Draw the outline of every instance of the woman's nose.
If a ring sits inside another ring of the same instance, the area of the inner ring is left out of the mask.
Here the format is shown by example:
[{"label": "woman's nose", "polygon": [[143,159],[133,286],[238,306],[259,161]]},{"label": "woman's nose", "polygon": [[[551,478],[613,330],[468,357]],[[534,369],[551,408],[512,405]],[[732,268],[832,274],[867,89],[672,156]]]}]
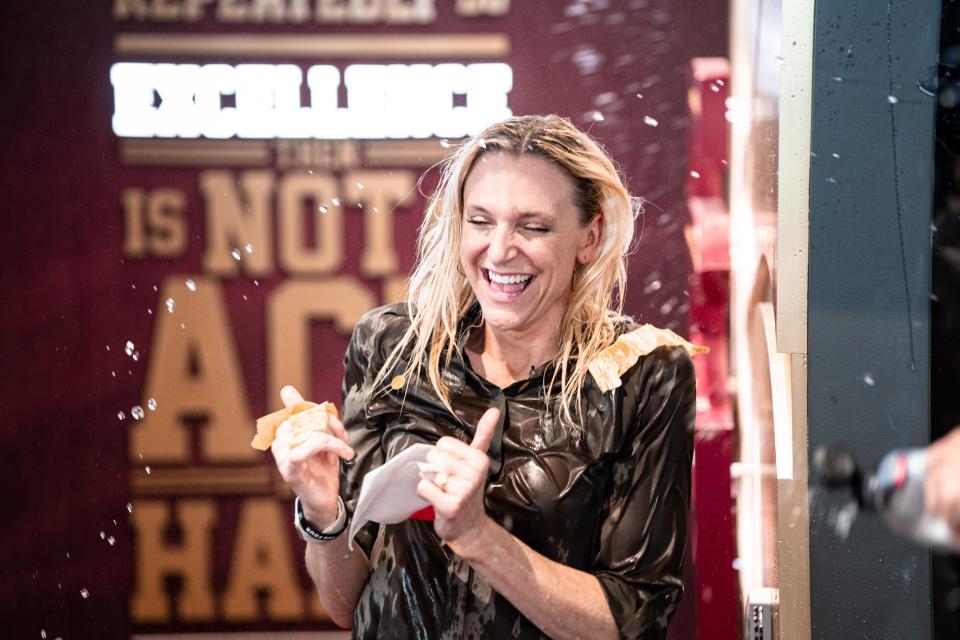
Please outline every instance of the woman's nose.
[{"label": "woman's nose", "polygon": [[493,264],[501,264],[505,263],[511,259],[516,251],[514,243],[514,237],[513,230],[505,225],[497,225],[490,239],[490,242],[487,250],[488,256]]}]

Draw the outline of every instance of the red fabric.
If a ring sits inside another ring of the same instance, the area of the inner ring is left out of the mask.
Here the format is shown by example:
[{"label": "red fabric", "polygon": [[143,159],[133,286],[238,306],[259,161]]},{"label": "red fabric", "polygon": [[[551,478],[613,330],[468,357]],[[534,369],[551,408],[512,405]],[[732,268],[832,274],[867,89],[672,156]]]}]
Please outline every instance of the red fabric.
[{"label": "red fabric", "polygon": [[412,514],[409,519],[412,520],[420,520],[431,521],[435,520],[435,512],[432,506],[428,506]]}]

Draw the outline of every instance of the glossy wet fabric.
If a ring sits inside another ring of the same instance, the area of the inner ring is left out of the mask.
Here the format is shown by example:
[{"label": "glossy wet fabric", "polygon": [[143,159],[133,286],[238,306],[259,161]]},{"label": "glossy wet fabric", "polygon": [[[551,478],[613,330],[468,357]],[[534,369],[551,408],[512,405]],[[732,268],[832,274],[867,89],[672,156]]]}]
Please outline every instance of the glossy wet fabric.
[{"label": "glossy wet fabric", "polygon": [[[445,434],[469,442],[478,419],[489,406],[501,408],[501,421],[488,452],[491,462],[485,500],[487,513],[514,535],[545,557],[597,576],[623,638],[661,638],[682,594],[682,557],[686,537],[695,410],[695,377],[689,356],[681,348],[660,348],[641,358],[622,376],[623,387],[602,394],[590,378],[583,391],[583,429],[575,432],[562,426],[542,402],[542,386],[550,382],[550,365],[531,370],[530,377],[502,390],[474,373],[462,348],[478,311],[463,321],[458,352],[442,375],[452,391],[452,415],[426,382],[408,384],[404,390],[372,389],[372,382],[409,323],[404,306],[395,305],[372,310],[357,324],[345,358],[344,421],[357,457],[343,467],[341,493],[351,514],[365,473],[414,442],[434,442]],[[354,614],[354,638],[542,638],[543,634],[467,564],[441,544],[429,521],[410,520],[394,525],[368,524],[355,538],[371,560],[371,575]]]}]

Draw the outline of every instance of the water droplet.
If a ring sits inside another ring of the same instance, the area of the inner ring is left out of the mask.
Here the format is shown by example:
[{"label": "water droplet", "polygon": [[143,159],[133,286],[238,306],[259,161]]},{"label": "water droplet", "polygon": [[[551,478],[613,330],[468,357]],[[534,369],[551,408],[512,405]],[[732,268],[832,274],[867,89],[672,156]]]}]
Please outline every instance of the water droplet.
[{"label": "water droplet", "polygon": [[155,411],[157,408],[157,401],[153,398],[149,398],[147,404],[148,407],[151,411]]},{"label": "water droplet", "polygon": [[832,76],[832,78],[831,79],[836,82],[843,82],[843,78],[839,76]]},{"label": "water droplet", "polygon": [[252,253],[254,249],[254,245],[251,243],[246,243],[244,247],[244,250],[248,253]]},{"label": "water droplet", "polygon": [[590,117],[593,121],[598,122],[605,120],[603,114],[599,111],[594,111],[590,113]]},{"label": "water droplet", "polygon": [[185,282],[187,288],[191,291],[196,291],[197,286],[194,280],[188,278]]},{"label": "water droplet", "polygon": [[639,93],[637,93],[635,94],[638,99],[643,99],[643,94]]},{"label": "water droplet", "polygon": [[231,253],[232,257],[237,261],[241,261],[241,254],[239,250],[237,249],[233,249]]},{"label": "water droplet", "polygon": [[105,345],[106,351],[110,351],[110,347],[109,345]]},{"label": "water droplet", "polygon": [[151,467],[148,465],[144,467],[146,474],[149,475],[151,474]]},{"label": "water droplet", "polygon": [[122,421],[123,420],[125,419],[125,413],[122,411],[118,411],[117,414],[118,419]]},{"label": "water droplet", "polygon": [[87,599],[90,595],[88,590],[84,588],[80,590],[80,594],[82,598]]},{"label": "water droplet", "polygon": [[104,530],[103,532],[101,529],[100,533],[100,537],[101,539],[105,539],[106,538],[106,534]]},{"label": "water droplet", "polygon": [[131,341],[127,341],[125,347],[125,352],[129,357],[133,354],[135,346],[133,342]]},{"label": "water droplet", "polygon": [[742,566],[742,562],[741,562],[740,558],[735,558],[732,562],[732,568],[736,571],[740,571]]},{"label": "water droplet", "polygon": [[260,287],[259,286],[259,282],[258,280],[254,280],[253,282],[254,286]]},{"label": "water droplet", "polygon": [[710,83],[709,87],[711,91],[715,92],[719,92],[720,91],[720,87],[715,83]]},{"label": "water droplet", "polygon": [[700,173],[694,170],[690,170],[690,176],[696,179],[700,179],[701,175]]},{"label": "water droplet", "polygon": [[318,208],[319,213],[322,215],[327,213],[329,209],[328,208],[325,204],[321,204]]},{"label": "water droplet", "polygon": [[133,511],[133,507],[132,503],[127,503],[126,506],[128,513],[132,513]]},{"label": "water droplet", "polygon": [[648,294],[657,291],[661,289],[662,285],[661,280],[654,280],[644,288],[644,293]]},{"label": "water droplet", "polygon": [[42,639],[46,639],[47,637],[46,631],[43,629],[41,629],[40,636]]},{"label": "water droplet", "polygon": [[110,546],[114,546],[116,542],[116,540],[114,536],[110,536],[107,538],[107,542]]},{"label": "water droplet", "polygon": [[248,298],[246,294],[242,294],[242,299],[247,302]]},{"label": "water droplet", "polygon": [[833,158],[839,159],[840,158],[839,154],[834,152],[834,153],[831,154]]},{"label": "water droplet", "polygon": [[143,419],[145,414],[143,409],[139,404],[131,408],[131,415],[134,419],[139,420]]},{"label": "water droplet", "polygon": [[875,385],[875,381],[871,374],[867,373],[863,376],[864,383],[871,387]]},{"label": "water droplet", "polygon": [[342,200],[338,197],[334,196],[331,201],[334,206],[338,206],[338,207],[342,204]]},{"label": "water droplet", "polygon": [[168,298],[165,303],[167,309],[169,313],[173,313],[175,308],[175,302],[173,298]]},{"label": "water droplet", "polygon": [[838,181],[833,177],[828,177],[827,179],[826,177],[826,182],[834,184],[837,184]]},{"label": "water droplet", "polygon": [[659,124],[657,120],[649,116],[644,116],[643,120],[645,124],[652,127],[656,127]]},{"label": "water droplet", "polygon": [[447,149],[451,146],[448,140],[446,139],[441,139],[440,144],[441,148]]},{"label": "water droplet", "polygon": [[887,99],[890,104],[896,104],[898,103],[898,99],[896,96],[892,95],[888,95]]},{"label": "water droplet", "polygon": [[132,358],[135,362],[139,360],[139,353],[136,351],[134,351],[131,355]]}]

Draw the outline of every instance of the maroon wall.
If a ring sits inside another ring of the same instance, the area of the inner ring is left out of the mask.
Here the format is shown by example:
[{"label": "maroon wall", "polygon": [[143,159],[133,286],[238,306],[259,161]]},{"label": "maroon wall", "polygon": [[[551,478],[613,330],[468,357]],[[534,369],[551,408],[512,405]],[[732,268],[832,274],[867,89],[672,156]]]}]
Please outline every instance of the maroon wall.
[{"label": "maroon wall", "polygon": [[[130,406],[145,403],[144,382],[157,315],[164,304],[154,289],[166,276],[202,274],[203,212],[197,185],[198,168],[159,168],[123,166],[110,122],[114,104],[108,69],[121,58],[113,50],[113,36],[121,31],[362,33],[361,27],[215,25],[212,20],[192,25],[119,24],[111,16],[111,2],[57,2],[3,9],[3,201],[5,208],[0,263],[3,382],[0,419],[8,500],[2,524],[0,611],[6,637],[108,638],[155,628],[131,623],[128,604],[134,583],[136,547],[126,505],[131,501]],[[495,32],[509,35],[514,82],[509,102],[514,113],[557,113],[571,118],[603,142],[622,168],[632,192],[650,201],[639,224],[641,242],[631,261],[627,311],[640,320],[685,331],[687,277],[691,269],[684,239],[689,59],[725,54],[726,2],[674,1],[515,2],[506,17],[465,20],[454,15],[448,2],[438,2],[436,23],[427,27],[377,26],[382,32]],[[191,233],[185,254],[171,260],[125,258],[121,250],[124,228],[120,197],[123,188],[173,186],[186,192]],[[222,286],[252,415],[265,413],[265,303],[272,290],[287,277],[279,270],[256,285],[245,275],[223,279]],[[337,397],[339,363],[347,338],[327,324],[314,329],[314,377],[308,394],[320,398]],[[240,497],[221,499],[222,526],[215,544],[215,582],[221,587],[228,569],[230,528],[236,525]],[[409,268],[422,198],[406,212],[398,212],[395,233],[403,270]],[[251,624],[159,625],[156,629],[321,628],[316,624],[282,624],[262,619]],[[348,255],[357,253],[360,241],[359,223],[347,213],[346,240]],[[142,358],[135,362],[123,352],[127,339],[135,342]],[[356,257],[346,259],[343,273],[357,275]],[[605,120],[593,123],[590,112],[602,111]],[[659,127],[644,125],[644,115],[657,119]],[[379,301],[379,283],[369,281],[369,287]]]}]

